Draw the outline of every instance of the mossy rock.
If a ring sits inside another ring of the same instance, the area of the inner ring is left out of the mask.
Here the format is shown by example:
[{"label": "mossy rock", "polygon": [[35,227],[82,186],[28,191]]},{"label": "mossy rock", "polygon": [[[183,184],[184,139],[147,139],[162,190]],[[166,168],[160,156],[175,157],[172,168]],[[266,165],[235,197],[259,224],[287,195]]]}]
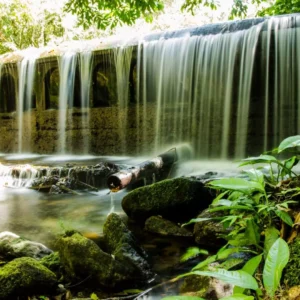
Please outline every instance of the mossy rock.
[{"label": "mossy rock", "polygon": [[60,257],[58,252],[54,252],[49,255],[44,257],[39,262],[50,270],[56,275],[58,279],[62,276],[61,264]]},{"label": "mossy rock", "polygon": [[149,218],[148,218],[145,223],[145,230],[149,232],[155,233],[164,236],[185,237],[193,237],[193,236],[192,232],[187,229],[183,227],[178,226],[177,224],[171,221],[165,219],[159,216],[153,216]]},{"label": "mossy rock", "polygon": [[150,278],[153,275],[146,259],[146,254],[144,250],[139,246],[135,237],[125,224],[122,219],[118,214],[113,213],[108,216],[103,228],[104,237],[107,249],[115,258],[115,260],[121,263],[123,267],[123,272],[128,275],[128,279],[133,282],[143,282]]},{"label": "mossy rock", "polygon": [[202,297],[206,299],[215,300],[228,296],[232,295],[233,290],[233,286],[227,283],[221,281],[217,279],[210,277],[194,275],[186,277],[180,287],[180,294]]},{"label": "mossy rock", "polygon": [[65,272],[64,277],[74,283],[85,281],[87,284],[94,283],[104,287],[111,288],[109,287],[119,286],[130,281],[129,275],[124,268],[123,264],[114,258],[112,255],[105,252],[100,249],[95,242],[86,238],[79,233],[74,231],[69,231],[57,241],[57,245],[59,252],[62,266]]},{"label": "mossy rock", "polygon": [[122,199],[122,208],[131,219],[139,221],[144,221],[151,216],[160,215],[163,217],[172,221],[179,222],[186,221],[195,216],[202,210],[208,207],[213,198],[212,192],[206,188],[200,181],[194,180],[187,178],[176,178],[162,181],[151,185],[139,188],[129,193]]},{"label": "mossy rock", "polygon": [[288,286],[292,287],[293,286],[300,285],[300,278],[299,274],[300,264],[300,237],[298,237],[289,245],[290,253],[290,258],[287,265],[284,270],[283,281],[287,282]]},{"label": "mossy rock", "polygon": [[36,260],[32,258],[26,257],[22,258],[17,258],[8,263],[1,268],[0,269],[0,299],[15,299],[14,297],[40,294],[55,294],[56,289],[57,281],[56,275]]},{"label": "mossy rock", "polygon": [[[229,233],[229,231],[225,229],[222,223],[221,223],[216,220],[210,220],[206,221],[198,222],[194,225],[194,232],[195,242],[200,245],[203,245],[213,247],[219,247],[225,244],[226,242],[224,238],[221,237]],[[222,215],[218,213],[211,213],[207,210],[202,211],[197,217],[198,218],[208,218],[219,217]]]}]

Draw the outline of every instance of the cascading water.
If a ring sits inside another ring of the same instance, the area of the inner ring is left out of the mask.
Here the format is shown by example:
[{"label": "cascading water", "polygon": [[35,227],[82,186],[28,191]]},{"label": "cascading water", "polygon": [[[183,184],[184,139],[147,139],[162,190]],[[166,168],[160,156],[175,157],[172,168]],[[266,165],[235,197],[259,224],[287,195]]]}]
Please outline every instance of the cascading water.
[{"label": "cascading water", "polygon": [[[32,124],[41,140],[49,127],[48,139],[55,139],[56,129],[58,133],[57,147],[50,148],[49,153],[55,148],[61,154],[71,151],[79,139],[81,144],[77,151],[105,154],[133,154],[154,151],[159,154],[161,148],[180,143],[190,143],[195,150],[196,155],[201,158],[237,158],[267,150],[277,145],[285,137],[299,133],[300,127],[300,94],[297,88],[300,76],[300,17],[296,15],[221,24],[156,35],[146,36],[136,44],[120,43],[109,48],[102,47],[95,52],[87,47],[79,49],[80,57],[73,51],[67,51],[60,58],[59,64],[60,78],[58,95],[53,92],[48,99],[59,97],[58,120],[53,112],[45,113],[43,100],[48,98],[41,94],[48,91],[46,84],[55,78],[52,72],[56,67],[49,58],[50,67],[43,66],[44,61],[39,61],[40,94],[36,96],[39,103],[36,113],[40,115],[35,124]],[[28,121],[26,109],[33,106],[27,102],[32,98],[32,88],[34,64],[26,58],[20,63],[18,111],[17,121],[18,127],[19,151],[24,151],[24,125]],[[3,82],[12,83],[15,79],[13,64],[4,64],[2,71]],[[36,148],[38,152],[47,153],[47,147],[43,145]],[[10,121],[2,128],[13,128],[14,116]],[[12,113],[14,108],[6,109],[3,103],[3,112]],[[47,116],[53,124],[44,124]],[[48,88],[55,90],[55,86],[49,84]],[[89,104],[94,108],[93,113],[88,108]],[[8,94],[7,88],[0,96]]]},{"label": "cascading water", "polygon": [[77,56],[77,52],[65,52],[60,58],[59,64],[60,70],[59,100],[59,108],[58,131],[59,136],[58,141],[58,152],[61,154],[66,154],[66,125],[71,125],[71,122],[68,122],[68,108],[73,109],[74,88],[76,67]]},{"label": "cascading water", "polygon": [[129,93],[129,82],[130,70],[132,55],[133,47],[125,45],[114,49],[114,59],[116,68],[117,84],[118,109],[118,119],[119,135],[121,148],[121,152],[125,154],[126,152],[126,145],[127,141],[126,137],[127,123],[128,121],[127,116]]},{"label": "cascading water", "polygon": [[[35,75],[35,69],[36,61],[40,54],[40,49],[31,48],[24,52],[24,57],[21,62],[19,62],[18,70],[19,80],[19,92],[18,90],[19,99],[17,111],[18,113],[18,152],[21,153],[25,151],[31,151],[30,145],[26,145],[24,150],[23,139],[24,127],[25,125],[27,136],[27,142],[31,140],[31,132],[32,128],[31,119],[31,109],[35,108],[35,103],[33,100],[34,83]],[[26,113],[26,122],[23,122],[25,111]]]},{"label": "cascading water", "polygon": [[[89,128],[89,112],[90,96],[92,68],[91,67],[92,64],[93,54],[91,50],[89,51],[85,51],[80,53],[80,67],[81,89],[81,100],[82,122],[82,130],[88,132]],[[85,154],[89,152],[89,139],[90,135],[88,134],[84,134],[83,132],[83,136],[84,152]]]}]

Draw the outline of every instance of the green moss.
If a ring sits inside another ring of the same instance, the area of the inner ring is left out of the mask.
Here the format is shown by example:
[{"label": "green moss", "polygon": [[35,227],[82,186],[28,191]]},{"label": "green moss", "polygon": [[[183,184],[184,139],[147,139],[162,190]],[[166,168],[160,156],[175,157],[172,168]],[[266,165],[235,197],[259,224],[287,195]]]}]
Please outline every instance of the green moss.
[{"label": "green moss", "polygon": [[58,278],[60,278],[62,274],[61,271],[61,264],[60,257],[58,252],[54,252],[49,255],[44,257],[40,260],[40,263],[53,272],[57,277]]},{"label": "green moss", "polygon": [[6,264],[4,267],[0,268],[0,299],[3,299],[15,296],[23,296],[33,294],[42,293],[46,293],[52,291],[57,282],[55,274],[48,269],[40,263],[34,259],[26,257],[18,258]]},{"label": "green moss", "polygon": [[196,275],[192,275],[185,278],[181,286],[180,287],[180,293],[184,294],[185,293],[193,293],[194,296],[203,297],[205,297],[210,285],[210,278],[208,277],[200,276]]},{"label": "green moss", "polygon": [[300,239],[299,237],[295,239],[293,243],[289,245],[290,251],[290,258],[288,263],[285,269],[284,270],[284,274],[283,279],[284,277],[284,282],[287,282],[288,286],[293,286],[300,285],[299,268],[300,270]]},{"label": "green moss", "polygon": [[129,217],[136,220],[144,220],[153,215],[161,215],[168,219],[177,221],[186,220],[195,215],[198,211],[208,207],[212,200],[212,196],[209,191],[205,188],[201,182],[185,178],[177,178],[162,181],[158,183],[136,189],[125,196],[122,201],[122,207]]}]

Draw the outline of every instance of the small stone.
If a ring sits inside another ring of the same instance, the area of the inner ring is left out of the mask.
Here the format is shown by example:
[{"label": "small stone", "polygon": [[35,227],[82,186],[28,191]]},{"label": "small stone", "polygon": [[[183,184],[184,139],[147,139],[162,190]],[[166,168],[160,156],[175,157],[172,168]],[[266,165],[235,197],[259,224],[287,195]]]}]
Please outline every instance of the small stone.
[{"label": "small stone", "polygon": [[6,259],[10,259],[20,257],[31,257],[37,259],[39,259],[52,253],[52,250],[40,243],[35,242],[22,238],[14,233],[5,231],[0,233],[0,255]]}]

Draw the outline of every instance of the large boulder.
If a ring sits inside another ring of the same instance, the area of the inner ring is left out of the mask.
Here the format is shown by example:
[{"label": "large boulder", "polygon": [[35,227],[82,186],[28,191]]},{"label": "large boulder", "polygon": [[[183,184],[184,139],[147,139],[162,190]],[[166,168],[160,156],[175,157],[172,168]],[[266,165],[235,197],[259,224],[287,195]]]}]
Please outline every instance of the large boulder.
[{"label": "large boulder", "polygon": [[176,178],[162,181],[158,183],[136,189],[126,195],[122,201],[122,206],[127,215],[133,220],[144,221],[151,216],[160,215],[163,217],[172,221],[179,222],[186,221],[193,217],[202,210],[208,207],[213,198],[212,192],[205,187],[204,184],[199,181],[187,178]]},{"label": "large boulder", "polygon": [[147,258],[146,254],[143,249],[139,246],[135,237],[128,229],[118,214],[113,213],[108,216],[103,228],[104,237],[106,246],[108,252],[114,256],[115,260],[122,264],[124,274],[127,274],[131,281],[136,283],[140,282],[144,282],[148,279],[153,275],[146,259]]},{"label": "large boulder", "polygon": [[41,294],[55,294],[57,286],[57,280],[55,274],[41,264],[36,260],[32,258],[26,257],[21,258],[17,258],[8,263],[0,268],[0,299],[16,299],[20,296],[27,296]]},{"label": "large boulder", "polygon": [[65,235],[58,239],[57,244],[60,256],[60,260],[65,273],[65,277],[72,282],[79,282],[88,278],[93,281],[102,286],[106,286],[110,287],[113,286],[123,279],[118,272],[121,268],[111,255],[101,250],[93,241],[86,238],[76,231],[67,231]]},{"label": "large boulder", "polygon": [[187,229],[183,227],[179,226],[175,223],[171,221],[165,219],[159,216],[153,216],[149,218],[148,218],[145,223],[145,230],[149,232],[155,233],[159,235],[165,236],[182,237],[193,237],[193,233]]},{"label": "large boulder", "polygon": [[35,242],[22,238],[14,233],[5,231],[0,233],[0,254],[3,258],[8,260],[19,257],[31,257],[37,259],[41,258],[52,253],[52,250],[48,249],[47,247],[40,243]]}]

